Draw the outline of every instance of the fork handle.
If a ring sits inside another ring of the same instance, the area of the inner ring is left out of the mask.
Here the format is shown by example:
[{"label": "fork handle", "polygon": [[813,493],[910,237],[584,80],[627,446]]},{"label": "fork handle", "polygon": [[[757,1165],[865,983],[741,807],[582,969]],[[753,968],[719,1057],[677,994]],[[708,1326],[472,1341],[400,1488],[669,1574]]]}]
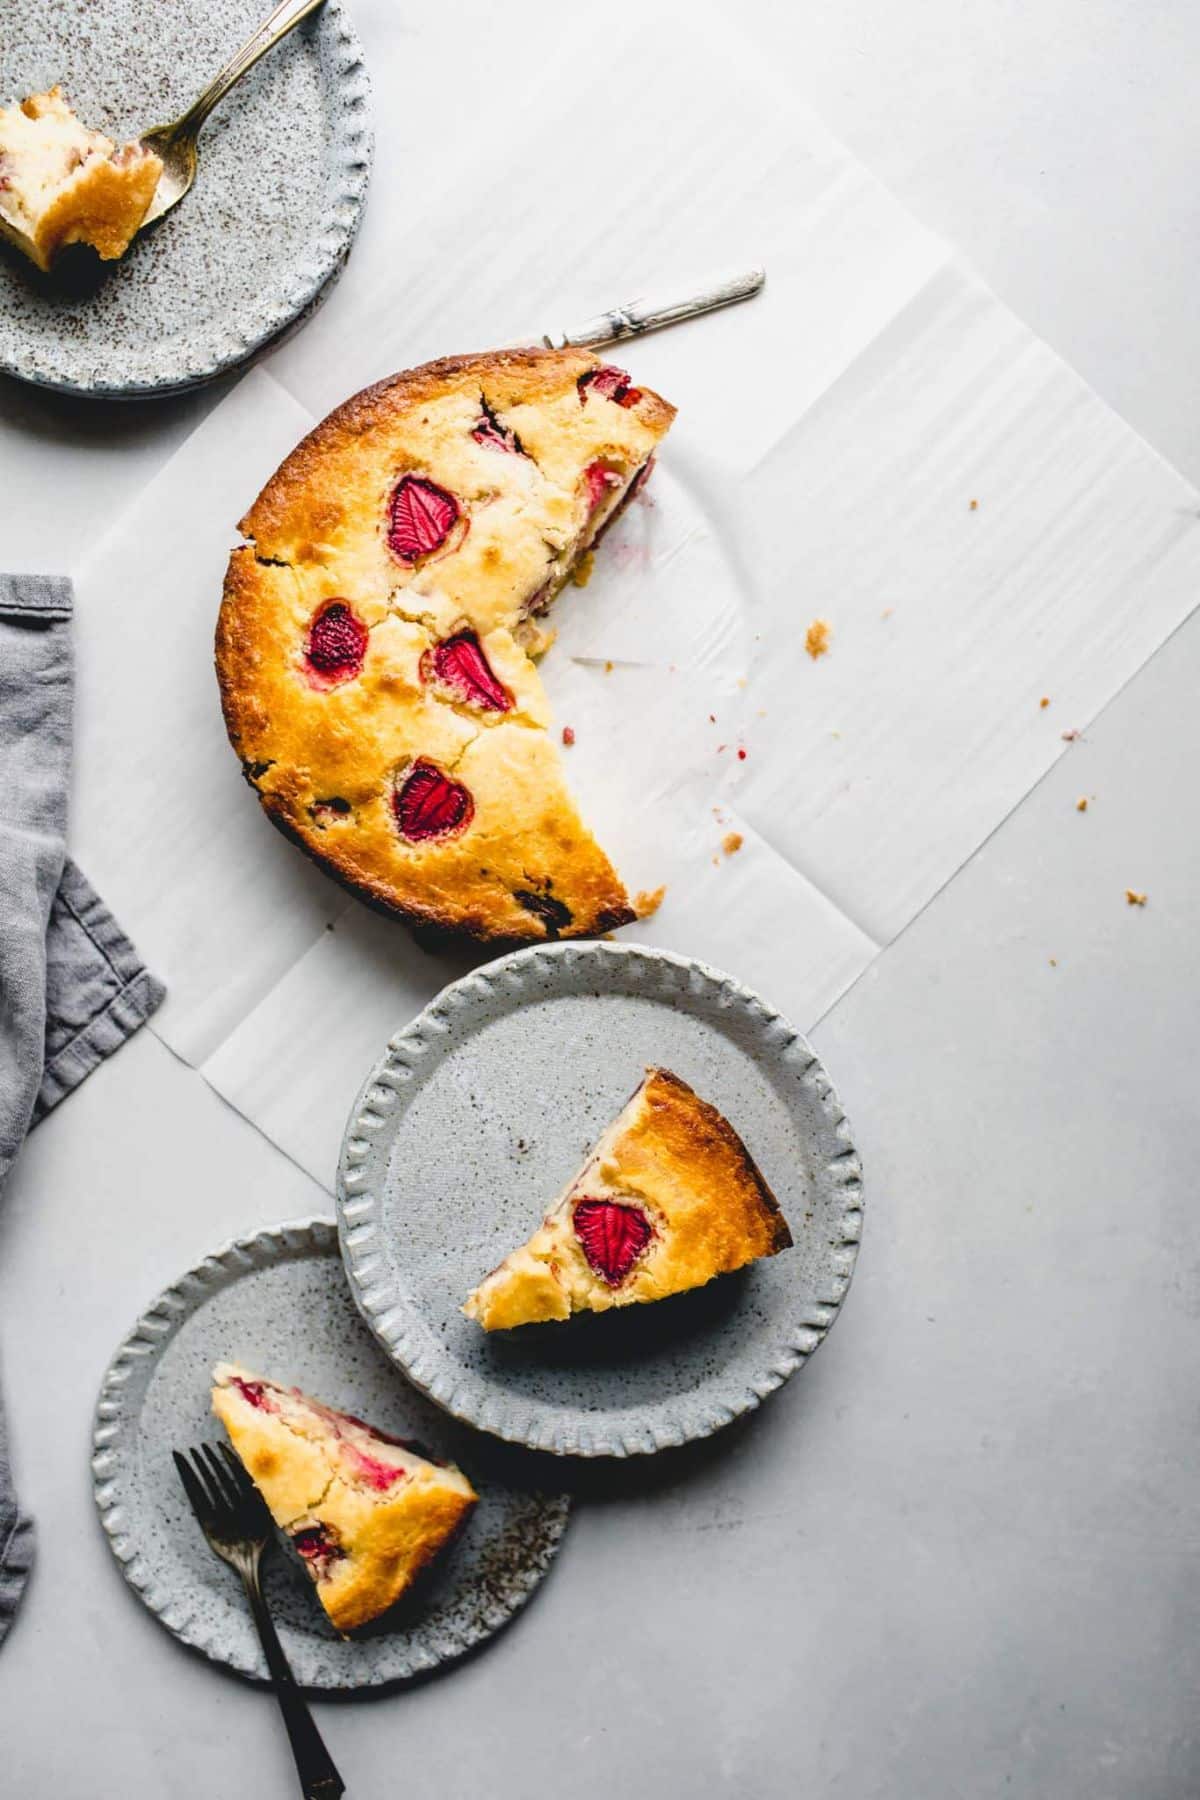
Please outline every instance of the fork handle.
[{"label": "fork handle", "polygon": [[198,131],[212,110],[261,57],[322,4],[325,0],[282,0],[275,10],[221,70],[174,126],[175,135],[191,134]]},{"label": "fork handle", "polygon": [[322,1739],[304,1698],[296,1683],[279,1639],[255,1570],[243,1573],[243,1581],[290,1741],[305,1800],[337,1800],[345,1791],[345,1785]]}]

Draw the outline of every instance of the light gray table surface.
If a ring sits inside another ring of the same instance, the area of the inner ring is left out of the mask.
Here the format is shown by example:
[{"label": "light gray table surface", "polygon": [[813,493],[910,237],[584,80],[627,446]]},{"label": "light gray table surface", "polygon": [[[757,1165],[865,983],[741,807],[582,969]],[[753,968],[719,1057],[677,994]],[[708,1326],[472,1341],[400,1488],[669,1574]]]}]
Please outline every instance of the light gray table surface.
[{"label": "light gray table surface", "polygon": [[[528,1612],[494,1646],[450,1676],[380,1700],[320,1705],[320,1723],[355,1795],[795,1796],[1188,1800],[1200,1793],[1197,1369],[1200,1326],[1196,1064],[1200,619],[1192,618],[813,1034],[851,1110],[869,1177],[869,1224],[845,1315],[813,1364],[751,1422],[696,1450],[579,1477],[582,1504],[558,1565]],[[18,1466],[42,1536],[37,1581],[0,1663],[0,1792],[37,1800],[194,1800],[293,1793],[289,1755],[268,1700],[178,1648],[127,1593],[94,1519],[86,1450],[96,1383],[116,1340],[149,1296],[197,1255],[251,1224],[328,1209],[327,1197],[145,1032],[33,1135],[0,1209],[0,1334]],[[1177,1],[842,1],[794,11],[748,0],[738,14],[834,130],[1166,455],[1200,479],[1200,425],[1194,401],[1198,11]],[[66,485],[105,465],[105,429],[84,408],[0,388],[0,473],[49,540],[71,494],[22,486],[21,443],[61,444]],[[477,9],[461,3],[404,23],[416,57],[447,69]],[[123,425],[122,454],[151,456],[203,402],[187,402]],[[363,39],[396,25],[388,0],[358,0]],[[541,1],[509,8],[514,31],[550,26]],[[1125,906],[1127,885],[1149,893],[1145,910]]]}]

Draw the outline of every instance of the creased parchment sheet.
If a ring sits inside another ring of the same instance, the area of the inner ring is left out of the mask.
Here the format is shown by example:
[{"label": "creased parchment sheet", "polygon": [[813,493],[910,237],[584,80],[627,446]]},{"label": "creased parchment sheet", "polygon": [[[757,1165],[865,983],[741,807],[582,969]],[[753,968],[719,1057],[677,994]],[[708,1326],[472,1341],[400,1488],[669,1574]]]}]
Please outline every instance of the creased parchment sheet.
[{"label": "creased parchment sheet", "polygon": [[[567,767],[586,813],[633,888],[668,884],[662,910],[624,935],[706,959],[756,986],[802,1028],[812,1024],[961,866],[1190,610],[1200,592],[1199,497],[810,118],[794,109],[727,27],[715,41],[702,14],[684,41],[652,23],[612,46],[578,37],[572,84],[531,85],[524,128],[488,141],[488,154],[414,183],[420,144],[378,164],[364,243],[327,307],[216,409],[121,519],[82,570],[78,853],[171,988],[157,1027],[235,1106],[327,1185],[350,1100],[385,1039],[473,958],[432,955],[320,876],[266,824],[224,740],[211,665],[211,637],[232,527],[278,459],[326,408],[389,369],[579,318],[642,287],[664,292],[714,268],[765,260],[770,278],[762,301],[615,352],[621,363],[680,406],[654,482],[606,542],[592,582],[559,598],[543,673],[559,722],[575,731]],[[596,122],[619,78],[624,102],[620,141],[596,166]],[[676,98],[668,142],[651,99],[665,80]],[[828,653],[808,654],[808,627],[828,623]]]}]

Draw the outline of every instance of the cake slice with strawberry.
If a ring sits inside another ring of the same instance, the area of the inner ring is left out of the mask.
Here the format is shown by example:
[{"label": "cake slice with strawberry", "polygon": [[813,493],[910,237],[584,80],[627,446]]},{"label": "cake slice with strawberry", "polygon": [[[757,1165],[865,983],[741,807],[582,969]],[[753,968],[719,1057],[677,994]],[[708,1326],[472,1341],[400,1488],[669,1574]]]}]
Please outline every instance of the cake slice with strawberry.
[{"label": "cake slice with strawberry", "polygon": [[90,244],[104,260],[115,260],[124,254],[148,212],[163,166],[160,158],[135,141],[119,146],[110,138],[81,124],[57,86],[26,98],[17,105],[0,107],[0,233],[46,272],[62,247],[79,242]]},{"label": "cake slice with strawberry", "polygon": [[365,1624],[393,1605],[466,1519],[477,1497],[467,1478],[455,1467],[437,1463],[409,1443],[378,1430],[301,1392],[227,1362],[215,1368],[212,1407],[277,1523],[303,1561],[331,1623],[343,1633]]},{"label": "cake slice with strawberry", "polygon": [[652,1068],[533,1235],[483,1280],[466,1301],[463,1311],[489,1331],[656,1300],[691,1289],[792,1245],[791,1235],[778,1203],[743,1142],[722,1114],[669,1069]]}]

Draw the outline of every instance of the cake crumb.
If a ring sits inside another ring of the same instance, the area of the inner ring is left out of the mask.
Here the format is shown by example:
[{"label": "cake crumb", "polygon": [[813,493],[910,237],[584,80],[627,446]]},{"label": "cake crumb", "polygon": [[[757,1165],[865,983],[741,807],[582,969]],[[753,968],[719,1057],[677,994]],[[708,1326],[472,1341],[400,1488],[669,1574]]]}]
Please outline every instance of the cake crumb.
[{"label": "cake crumb", "polygon": [[613,661],[607,660],[605,663],[605,673],[610,675],[613,670],[614,666]]},{"label": "cake crumb", "polygon": [[969,510],[973,511],[977,511],[979,507],[979,502],[977,498],[972,498],[969,502]]},{"label": "cake crumb", "polygon": [[1077,740],[1081,735],[1079,728],[1069,728],[1061,733],[1062,740],[1069,743]]},{"label": "cake crumb", "polygon": [[1050,698],[1047,696],[1043,696],[1039,702],[1039,707],[1044,710],[1048,708],[1050,704]]},{"label": "cake crumb", "polygon": [[815,660],[821,656],[828,653],[831,633],[830,623],[823,619],[816,619],[809,626],[806,634],[805,645],[808,654]]},{"label": "cake crumb", "polygon": [[736,853],[741,849],[744,841],[743,835],[737,832],[730,832],[723,838],[722,848],[727,857]]},{"label": "cake crumb", "polygon": [[652,891],[642,891],[637,894],[633,903],[634,911],[639,919],[644,919],[650,917],[659,909],[666,892],[666,887],[663,885]]},{"label": "cake crumb", "polygon": [[1087,796],[1081,796],[1076,803],[1076,810],[1081,813],[1087,812],[1089,803]]},{"label": "cake crumb", "polygon": [[1144,907],[1147,903],[1147,894],[1143,892],[1139,892],[1128,887],[1125,891],[1125,897],[1128,905],[1133,906]]},{"label": "cake crumb", "polygon": [[585,587],[590,579],[594,568],[595,556],[593,551],[589,550],[580,557],[574,567],[571,578],[574,585],[580,588]]},{"label": "cake crumb", "polygon": [[1052,957],[1049,960],[1049,966],[1056,968],[1058,966],[1056,958]]},{"label": "cake crumb", "polygon": [[882,620],[886,620],[893,616],[894,608],[889,606],[882,611],[880,616]]},{"label": "cake crumb", "polygon": [[716,715],[710,713],[708,716],[710,723],[716,723]]},{"label": "cake crumb", "polygon": [[563,726],[562,733],[562,741],[563,745],[569,747],[574,745],[576,741],[576,735],[573,727],[569,726]]}]

